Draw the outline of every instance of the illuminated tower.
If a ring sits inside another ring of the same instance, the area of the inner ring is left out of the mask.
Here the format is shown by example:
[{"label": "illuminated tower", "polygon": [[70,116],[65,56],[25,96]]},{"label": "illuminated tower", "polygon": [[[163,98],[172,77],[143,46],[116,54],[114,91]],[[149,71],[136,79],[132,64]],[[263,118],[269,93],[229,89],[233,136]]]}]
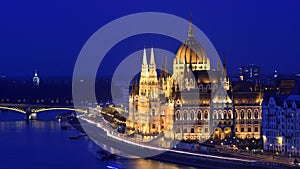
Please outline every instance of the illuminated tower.
[{"label": "illuminated tower", "polygon": [[148,68],[146,52],[146,48],[144,48],[142,63],[141,73],[140,77],[139,88],[139,96],[145,95],[144,96],[148,95],[149,90],[148,85],[148,76],[149,78]]},{"label": "illuminated tower", "polygon": [[35,73],[33,78],[33,82],[34,86],[39,86],[40,80],[39,76],[38,78],[37,70],[35,70]]},{"label": "illuminated tower", "polygon": [[148,83],[150,91],[149,90],[150,94],[149,92],[149,97],[153,99],[153,98],[157,98],[158,96],[158,81],[157,77],[156,66],[154,56],[154,52],[152,47],[151,49],[150,61],[149,68],[149,74]]},{"label": "illuminated tower", "polygon": [[174,73],[173,76],[174,80],[176,80],[180,88],[181,89],[184,85],[183,78],[184,70],[185,72],[184,67],[185,65],[193,71],[200,70],[210,70],[210,60],[201,44],[195,39],[194,35],[194,31],[192,22],[192,18],[191,16],[190,21],[188,33],[188,37],[186,41],[181,45],[176,54],[176,57],[173,62],[173,69]]},{"label": "illuminated tower", "polygon": [[159,94],[159,87],[154,53],[154,49],[151,47],[150,61],[148,66],[147,60],[146,49],[144,49],[143,53],[141,70],[139,84],[138,93],[136,90],[136,86],[134,86],[129,101],[129,116],[126,122],[126,125],[130,132],[129,133],[135,132],[144,136],[162,133],[163,128],[161,128],[161,121],[165,121],[161,119],[163,109],[161,105]]}]

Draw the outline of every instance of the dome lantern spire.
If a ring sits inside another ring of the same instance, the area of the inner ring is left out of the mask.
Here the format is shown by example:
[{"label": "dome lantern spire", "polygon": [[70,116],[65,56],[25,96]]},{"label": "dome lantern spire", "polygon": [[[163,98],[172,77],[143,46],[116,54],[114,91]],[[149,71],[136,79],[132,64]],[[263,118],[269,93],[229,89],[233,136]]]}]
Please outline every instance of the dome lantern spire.
[{"label": "dome lantern spire", "polygon": [[190,19],[189,28],[188,35],[189,39],[190,37],[194,37],[194,33],[192,21],[192,15],[190,15]]}]

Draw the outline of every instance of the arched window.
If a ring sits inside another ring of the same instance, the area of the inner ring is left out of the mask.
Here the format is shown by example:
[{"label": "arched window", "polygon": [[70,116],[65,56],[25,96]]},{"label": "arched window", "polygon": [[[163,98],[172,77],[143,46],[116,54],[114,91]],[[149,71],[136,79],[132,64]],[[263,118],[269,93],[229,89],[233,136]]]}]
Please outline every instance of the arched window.
[{"label": "arched window", "polygon": [[201,112],[199,110],[197,116],[198,120],[201,120]]},{"label": "arched window", "polygon": [[223,118],[226,119],[229,117],[226,115],[228,115],[226,110],[224,110],[223,114]]},{"label": "arched window", "polygon": [[192,110],[191,115],[191,120],[194,120],[194,112]]},{"label": "arched window", "polygon": [[255,110],[254,115],[255,119],[258,119],[258,110]]},{"label": "arched window", "polygon": [[153,107],[152,112],[152,116],[155,116],[155,109]]},{"label": "arched window", "polygon": [[214,84],[214,88],[213,86],[215,92],[217,89],[217,84]]},{"label": "arched window", "polygon": [[230,109],[228,112],[228,118],[231,119],[232,119],[232,111]]},{"label": "arched window", "polygon": [[241,119],[244,119],[244,110],[241,110],[241,114],[240,115]]},{"label": "arched window", "polygon": [[184,120],[187,120],[187,112],[185,110],[184,115]]},{"label": "arched window", "polygon": [[204,114],[204,119],[207,120],[208,118],[208,112],[206,110]]},{"label": "arched window", "polygon": [[198,133],[201,133],[202,129],[201,127],[198,127]]},{"label": "arched window", "polygon": [[251,119],[251,110],[249,110],[248,109],[247,114],[248,119]]},{"label": "arched window", "polygon": [[218,117],[219,119],[223,119],[224,118],[223,114],[221,110],[219,110],[218,113]]},{"label": "arched window", "polygon": [[200,83],[199,88],[200,92],[204,91],[203,90],[203,85],[201,84]]},{"label": "arched window", "polygon": [[176,116],[177,120],[180,120],[180,111],[177,111]]},{"label": "arched window", "polygon": [[210,85],[207,85],[206,88],[207,91],[210,90]]}]

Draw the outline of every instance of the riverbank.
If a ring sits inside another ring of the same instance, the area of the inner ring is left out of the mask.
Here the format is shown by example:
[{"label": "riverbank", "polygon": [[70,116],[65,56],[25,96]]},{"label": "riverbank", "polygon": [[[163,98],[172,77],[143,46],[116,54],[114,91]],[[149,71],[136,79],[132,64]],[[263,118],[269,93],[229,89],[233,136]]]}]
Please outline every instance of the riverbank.
[{"label": "riverbank", "polygon": [[[232,154],[228,154],[224,156],[208,155],[198,153],[194,153],[186,151],[182,151],[170,149],[146,158],[151,160],[162,161],[174,164],[178,164],[188,166],[212,169],[220,168],[227,169],[238,169],[247,167],[248,168],[266,169],[275,168],[294,168],[291,166],[280,164],[274,162],[270,163],[265,163],[259,159],[255,158],[244,157],[237,155],[233,156]],[[88,127],[89,129],[93,131],[93,139],[96,135],[97,140],[101,140],[104,144],[108,143],[119,147],[119,150],[129,151],[133,152],[142,151],[146,152],[152,150],[145,150],[145,147],[141,148],[138,146],[131,146],[130,143],[125,143],[124,140],[120,142],[110,137],[107,138],[107,130],[103,129],[97,125],[97,122],[90,122],[89,120],[84,123],[84,128]],[[126,144],[123,148],[121,144]]]},{"label": "riverbank", "polygon": [[209,158],[198,157],[191,155],[183,155],[176,153],[169,152],[165,152],[165,153],[153,157],[149,157],[148,159],[160,161],[167,162],[174,164],[189,166],[198,168],[213,169],[221,169],[219,168],[226,169],[243,169],[247,168],[264,169],[278,169],[297,168],[291,166],[275,164],[276,163],[268,163],[257,162],[253,163],[245,162],[241,162],[226,160],[217,159]]}]

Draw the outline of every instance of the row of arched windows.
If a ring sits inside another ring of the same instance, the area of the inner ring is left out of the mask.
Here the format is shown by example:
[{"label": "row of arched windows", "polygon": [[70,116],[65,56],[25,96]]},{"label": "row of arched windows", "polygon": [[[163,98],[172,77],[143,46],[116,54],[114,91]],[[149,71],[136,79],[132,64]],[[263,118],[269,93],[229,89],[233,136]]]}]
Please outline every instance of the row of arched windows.
[{"label": "row of arched windows", "polygon": [[[176,113],[176,120],[203,120],[207,120],[209,117],[208,111],[206,111],[208,110],[204,111],[204,112],[203,116],[201,111],[199,111],[196,113],[193,111],[192,111],[189,113],[186,111],[182,112],[184,113],[180,112],[180,110],[177,110]],[[189,115],[189,119],[188,118],[188,113]]]},{"label": "row of arched windows", "polygon": [[217,112],[216,109],[213,114],[213,119],[232,119],[233,118],[232,111],[231,110],[227,111],[226,110],[222,111],[221,110]]},{"label": "row of arched windows", "polygon": [[[179,110],[177,110],[176,115],[176,120],[206,120],[209,118],[209,114],[207,110],[203,111],[205,112],[203,113],[200,111],[199,110],[196,114],[194,111],[187,112],[189,111],[183,111],[183,113]],[[254,113],[250,110],[247,111],[247,114],[243,108],[239,113],[238,110],[235,114],[236,118],[243,119],[258,119],[259,117],[259,112],[257,108],[256,110],[255,108]],[[213,113],[213,119],[232,119],[233,117],[233,115],[231,110],[225,111],[227,110],[221,111],[216,111],[216,109]]]},{"label": "row of arched windows", "polygon": [[247,112],[247,114],[243,108],[242,110],[239,111],[241,112],[236,111],[235,116],[236,114],[236,118],[243,119],[253,119],[251,118],[258,119],[259,117],[259,113],[258,109],[255,109],[253,114],[252,110],[248,109]]},{"label": "row of arched windows", "polygon": [[205,88],[201,83],[199,86],[199,91],[207,91],[213,89],[211,90],[216,90],[218,86],[215,84],[214,84],[212,88],[210,85],[206,85]]}]

